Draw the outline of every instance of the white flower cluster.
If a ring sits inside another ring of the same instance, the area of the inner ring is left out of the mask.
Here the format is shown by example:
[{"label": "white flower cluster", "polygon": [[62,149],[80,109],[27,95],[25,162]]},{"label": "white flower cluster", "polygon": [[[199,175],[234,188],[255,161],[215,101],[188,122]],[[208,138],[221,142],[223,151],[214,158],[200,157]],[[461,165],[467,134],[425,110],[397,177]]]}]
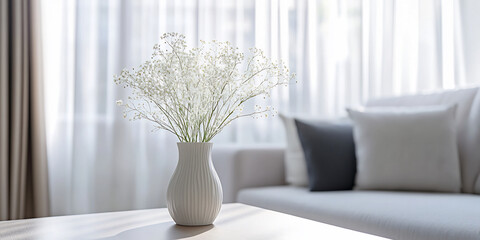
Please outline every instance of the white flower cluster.
[{"label": "white flower cluster", "polygon": [[133,90],[133,96],[128,97],[127,101],[118,100],[117,104],[125,107],[124,118],[129,113],[133,113],[132,120],[145,119],[155,122],[156,128],[166,130],[176,135],[181,142],[208,142],[227,125],[237,118],[248,116],[256,116],[268,114],[272,109],[268,107],[257,106],[253,112],[243,113],[243,106],[246,101],[260,95],[268,97],[271,89],[278,85],[287,85],[294,76],[282,62],[276,63],[265,57],[262,51],[252,47],[247,58],[228,42],[219,42],[215,41],[207,42],[201,41],[198,48],[187,49],[184,35],[173,33],[167,33],[162,36],[162,44],[155,45],[151,60],[130,71],[125,69],[118,75],[114,77],[116,84],[122,85]]}]

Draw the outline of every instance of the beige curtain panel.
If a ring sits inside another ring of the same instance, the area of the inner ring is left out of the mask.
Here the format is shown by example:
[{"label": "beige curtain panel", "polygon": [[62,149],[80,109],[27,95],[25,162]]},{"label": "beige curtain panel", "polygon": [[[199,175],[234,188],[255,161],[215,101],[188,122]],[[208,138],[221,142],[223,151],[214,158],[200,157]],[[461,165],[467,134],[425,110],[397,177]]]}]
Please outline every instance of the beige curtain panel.
[{"label": "beige curtain panel", "polygon": [[6,220],[45,216],[49,215],[48,187],[44,112],[42,89],[40,28],[38,1],[32,0],[0,0],[0,7],[0,220]]}]

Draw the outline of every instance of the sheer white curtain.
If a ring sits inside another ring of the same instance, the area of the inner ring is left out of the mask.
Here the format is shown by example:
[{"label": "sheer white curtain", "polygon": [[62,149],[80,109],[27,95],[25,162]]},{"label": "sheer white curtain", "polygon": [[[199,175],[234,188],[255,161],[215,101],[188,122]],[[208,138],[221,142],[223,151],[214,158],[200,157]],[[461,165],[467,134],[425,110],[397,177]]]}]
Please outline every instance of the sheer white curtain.
[{"label": "sheer white curtain", "polygon": [[[243,50],[253,46],[264,49],[270,57],[283,59],[297,75],[298,84],[275,90],[270,101],[282,112],[330,117],[344,114],[345,106],[356,105],[371,97],[400,94],[440,88],[450,88],[467,83],[462,68],[463,64],[459,38],[461,31],[458,26],[457,0],[393,1],[371,0],[267,0],[263,1],[245,0],[183,0],[179,1],[135,0],[110,0],[106,1],[88,0],[42,0],[45,34],[45,60],[48,145],[52,215],[157,207],[164,206],[166,186],[176,162],[176,138],[163,132],[150,133],[151,125],[143,121],[129,122],[121,117],[121,110],[115,106],[115,100],[126,94],[125,90],[114,85],[112,76],[125,67],[134,67],[149,58],[153,47],[163,32],[179,32],[185,34],[190,45],[195,46],[198,40],[228,40]],[[256,120],[248,119],[239,120],[214,139],[215,144],[231,143],[282,142],[283,133],[281,124],[277,118]]]},{"label": "sheer white curtain", "polygon": [[465,73],[459,5],[460,1],[454,0],[429,0],[423,1],[411,0],[393,1],[371,0],[364,0],[362,8],[363,12],[362,20],[363,32],[362,40],[363,94],[364,98],[414,93],[425,90],[440,89],[449,89],[475,82],[475,79],[466,79]]}]

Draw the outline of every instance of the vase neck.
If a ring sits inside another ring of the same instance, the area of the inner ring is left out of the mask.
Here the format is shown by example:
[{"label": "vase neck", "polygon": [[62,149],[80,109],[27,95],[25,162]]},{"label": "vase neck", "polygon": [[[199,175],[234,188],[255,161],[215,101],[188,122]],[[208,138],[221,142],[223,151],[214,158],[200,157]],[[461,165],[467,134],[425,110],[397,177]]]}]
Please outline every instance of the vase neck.
[{"label": "vase neck", "polygon": [[202,163],[202,162],[207,163],[209,162],[211,154],[211,150],[213,145],[213,143],[185,143],[179,142],[177,144],[179,155],[179,161],[185,162],[185,163],[189,162]]}]

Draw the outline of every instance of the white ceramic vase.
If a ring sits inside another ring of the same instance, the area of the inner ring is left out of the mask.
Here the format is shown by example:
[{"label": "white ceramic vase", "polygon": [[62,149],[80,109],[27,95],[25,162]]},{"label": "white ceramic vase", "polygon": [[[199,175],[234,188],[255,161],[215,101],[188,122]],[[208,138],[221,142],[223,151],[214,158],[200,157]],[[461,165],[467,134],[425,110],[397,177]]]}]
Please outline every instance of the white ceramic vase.
[{"label": "white ceramic vase", "polygon": [[177,143],[179,155],[179,160],[176,168],[170,180],[167,191],[167,207],[172,218],[177,224],[187,226],[199,226],[212,224],[221,209],[223,197],[222,187],[218,176],[214,168],[211,157],[211,152],[213,143]]}]

